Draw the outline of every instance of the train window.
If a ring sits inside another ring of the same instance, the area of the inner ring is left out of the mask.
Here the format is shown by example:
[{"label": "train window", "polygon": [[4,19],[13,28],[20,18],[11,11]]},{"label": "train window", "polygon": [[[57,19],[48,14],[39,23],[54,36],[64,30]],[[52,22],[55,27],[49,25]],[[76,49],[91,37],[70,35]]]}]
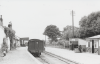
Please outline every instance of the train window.
[{"label": "train window", "polygon": [[38,42],[37,43],[38,45]]}]

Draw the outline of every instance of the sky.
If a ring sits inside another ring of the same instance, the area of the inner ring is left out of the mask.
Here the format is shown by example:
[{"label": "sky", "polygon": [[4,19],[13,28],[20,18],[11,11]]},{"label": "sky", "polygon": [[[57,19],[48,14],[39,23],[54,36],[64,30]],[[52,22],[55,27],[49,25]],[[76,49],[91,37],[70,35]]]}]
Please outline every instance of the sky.
[{"label": "sky", "polygon": [[45,36],[43,34],[44,31],[47,26],[53,24],[51,25],[56,25],[59,29],[60,31],[64,30],[62,29],[68,25],[72,25],[72,17],[71,12],[73,9],[74,13],[74,26],[79,27],[79,22],[82,17],[85,16],[89,15],[90,13],[100,11],[100,1],[98,0],[0,0],[0,16],[1,14],[3,18],[3,22],[4,26],[7,26],[10,21],[12,22],[12,26],[13,30],[17,31],[16,32],[16,35],[20,37],[29,37],[30,39],[32,38],[45,39]]}]

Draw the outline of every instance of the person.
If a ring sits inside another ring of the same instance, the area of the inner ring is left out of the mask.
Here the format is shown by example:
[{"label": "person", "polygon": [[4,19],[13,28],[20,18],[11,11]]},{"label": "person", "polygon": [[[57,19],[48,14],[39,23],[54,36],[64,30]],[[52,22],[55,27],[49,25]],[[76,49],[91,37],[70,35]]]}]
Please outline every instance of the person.
[{"label": "person", "polygon": [[81,45],[79,45],[79,51],[82,52],[81,49],[82,49]]},{"label": "person", "polygon": [[5,55],[6,57],[6,53],[8,48],[6,41],[6,38],[3,38],[3,43],[1,47],[1,49],[4,57]]}]

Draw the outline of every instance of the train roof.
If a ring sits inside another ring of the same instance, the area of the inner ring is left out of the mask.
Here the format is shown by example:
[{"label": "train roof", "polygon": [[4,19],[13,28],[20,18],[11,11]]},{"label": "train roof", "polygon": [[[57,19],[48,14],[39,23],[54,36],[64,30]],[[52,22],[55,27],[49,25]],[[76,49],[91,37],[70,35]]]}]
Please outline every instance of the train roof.
[{"label": "train roof", "polygon": [[41,41],[43,40],[37,39],[31,39],[28,41]]}]

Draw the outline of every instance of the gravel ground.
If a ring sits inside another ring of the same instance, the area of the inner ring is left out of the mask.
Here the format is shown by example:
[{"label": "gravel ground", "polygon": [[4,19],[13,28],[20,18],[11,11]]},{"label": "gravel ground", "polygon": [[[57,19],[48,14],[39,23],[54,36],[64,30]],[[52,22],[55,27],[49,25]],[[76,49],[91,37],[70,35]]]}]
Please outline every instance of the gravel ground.
[{"label": "gravel ground", "polygon": [[45,51],[46,50],[48,52],[50,52],[57,55],[70,60],[83,64],[100,64],[100,55],[98,55],[87,53],[76,53],[73,51],[65,49],[61,49],[49,47],[46,47]]},{"label": "gravel ground", "polygon": [[19,47],[21,48],[17,48],[16,50],[9,51],[5,57],[1,57],[0,62],[0,64],[37,64],[29,55],[27,52],[27,48],[23,47]]}]

